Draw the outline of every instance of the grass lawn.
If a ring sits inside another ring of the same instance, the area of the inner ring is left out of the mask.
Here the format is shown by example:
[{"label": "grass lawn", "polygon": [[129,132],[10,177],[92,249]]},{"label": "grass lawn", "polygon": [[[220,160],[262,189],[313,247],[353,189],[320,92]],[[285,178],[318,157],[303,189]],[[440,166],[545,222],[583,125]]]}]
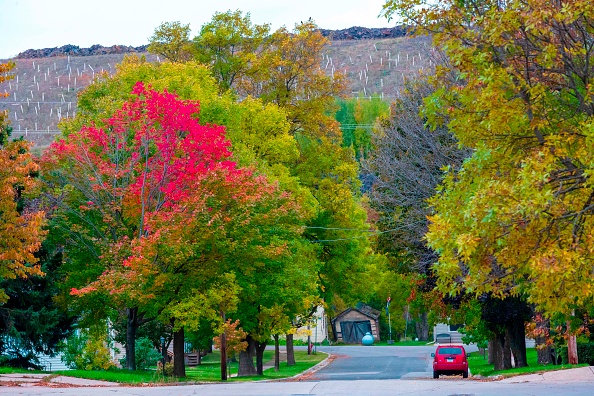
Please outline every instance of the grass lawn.
[{"label": "grass lawn", "polygon": [[51,374],[96,380],[100,380],[121,383],[132,384],[136,384],[158,382],[175,382],[171,379],[167,378],[167,381],[164,381],[163,376],[159,374],[154,370],[142,370],[130,371],[122,369],[116,369],[112,370],[98,371],[86,370],[67,370],[54,372]]},{"label": "grass lawn", "polygon": [[[164,376],[155,370],[137,371],[118,370],[98,371],[71,370],[58,372],[53,374],[130,384],[151,383],[164,383],[185,381],[196,382],[216,382],[221,381],[220,366],[220,353],[216,351],[203,358],[201,365],[194,367],[186,367],[186,379],[180,379]],[[227,381],[249,381],[284,378],[296,375],[312,367],[326,358],[326,354],[320,352],[310,355],[305,351],[295,351],[296,366],[289,366],[281,360],[279,371],[274,371],[274,368],[266,369],[263,376],[243,377],[229,377]],[[264,364],[273,364],[274,352],[268,349],[264,354]],[[231,375],[237,375],[238,363],[229,363]]]},{"label": "grass lawn", "polygon": [[522,374],[537,373],[545,371],[549,371],[572,368],[587,366],[587,364],[571,365],[566,364],[562,365],[543,365],[537,363],[537,353],[535,348],[529,348],[527,351],[527,357],[528,367],[518,368],[514,368],[507,370],[503,370],[497,371],[493,370],[493,364],[489,364],[487,356],[483,356],[482,352],[473,352],[468,355],[469,368],[472,375],[490,376],[501,375],[505,377],[509,377]]},{"label": "grass lawn", "polygon": [[435,344],[431,341],[433,340],[424,341],[404,340],[399,340],[401,341],[396,341],[392,344],[387,344],[387,342],[385,341],[380,342],[373,344],[376,345],[382,345],[403,346],[424,346],[433,345]]},{"label": "grass lawn", "polygon": [[[388,344],[387,340],[374,341],[373,345],[376,346],[429,346],[434,345],[433,340],[423,341],[418,341],[407,339],[409,340],[392,340],[395,341],[391,344]],[[363,344],[353,344],[337,343],[333,343],[332,346],[360,346]],[[329,346],[327,345],[320,345],[323,346]]]},{"label": "grass lawn", "polygon": [[40,373],[37,371],[31,371],[26,369],[20,368],[4,367],[0,367],[0,374],[20,373]]}]

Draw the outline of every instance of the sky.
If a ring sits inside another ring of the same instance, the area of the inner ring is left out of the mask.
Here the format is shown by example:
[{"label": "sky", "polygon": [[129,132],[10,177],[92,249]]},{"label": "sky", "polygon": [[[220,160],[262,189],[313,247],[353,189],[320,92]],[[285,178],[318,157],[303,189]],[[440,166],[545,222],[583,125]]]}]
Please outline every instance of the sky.
[{"label": "sky", "polygon": [[252,23],[257,24],[269,23],[274,30],[282,26],[292,29],[296,24],[311,17],[321,29],[343,29],[355,26],[372,28],[394,26],[395,22],[389,22],[384,18],[378,18],[385,0],[187,0],[50,0],[0,0],[0,59],[10,58],[25,50],[58,47],[68,44],[86,47],[96,44],[105,46],[118,45],[140,46],[148,43],[148,39],[161,23],[178,21],[190,25],[192,32],[191,37],[196,36],[201,26],[210,20],[214,13],[238,9],[245,13],[250,13]]}]

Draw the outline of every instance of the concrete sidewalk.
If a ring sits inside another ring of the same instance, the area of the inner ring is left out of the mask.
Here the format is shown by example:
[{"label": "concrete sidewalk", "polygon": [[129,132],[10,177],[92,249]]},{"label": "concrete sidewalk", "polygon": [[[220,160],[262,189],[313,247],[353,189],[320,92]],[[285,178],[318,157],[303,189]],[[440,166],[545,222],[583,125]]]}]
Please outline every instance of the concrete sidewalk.
[{"label": "concrete sidewalk", "polygon": [[97,380],[86,379],[64,376],[54,376],[51,374],[45,374],[14,373],[10,374],[0,374],[0,382],[3,385],[27,387],[36,386],[52,386],[52,384],[59,384],[67,386],[80,387],[102,387],[106,386],[111,387],[116,387],[121,385],[119,383]]},{"label": "concrete sidewalk", "polygon": [[512,377],[501,380],[500,382],[505,383],[544,382],[552,381],[557,382],[594,382],[594,366],[587,366],[578,368],[561,370],[551,371],[535,374],[529,374]]},{"label": "concrete sidewalk", "polygon": [[[122,384],[112,382],[86,379],[63,376],[53,376],[50,374],[41,374],[16,373],[12,374],[0,374],[0,386],[17,386],[21,387],[44,386],[50,387],[54,386],[77,387],[117,387]],[[514,383],[545,382],[565,383],[578,382],[592,382],[594,385],[594,367],[589,366],[578,368],[545,372],[537,374],[529,374],[503,379],[496,382],[514,384]],[[313,369],[314,370],[327,363],[328,358]]]}]

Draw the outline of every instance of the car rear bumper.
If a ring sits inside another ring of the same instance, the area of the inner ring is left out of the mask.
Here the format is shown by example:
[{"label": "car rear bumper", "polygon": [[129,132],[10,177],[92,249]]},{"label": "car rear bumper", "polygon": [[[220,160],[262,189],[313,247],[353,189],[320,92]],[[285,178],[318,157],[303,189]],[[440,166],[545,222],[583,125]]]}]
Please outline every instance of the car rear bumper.
[{"label": "car rear bumper", "polygon": [[468,370],[468,366],[463,364],[441,364],[439,365],[434,365],[433,367],[434,371],[439,371],[440,373],[453,372],[460,372]]}]

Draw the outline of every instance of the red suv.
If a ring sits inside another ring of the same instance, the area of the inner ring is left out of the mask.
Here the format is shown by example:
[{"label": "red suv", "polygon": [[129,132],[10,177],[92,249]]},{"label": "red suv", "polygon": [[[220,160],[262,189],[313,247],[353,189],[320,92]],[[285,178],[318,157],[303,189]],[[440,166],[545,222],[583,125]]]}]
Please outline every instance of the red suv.
[{"label": "red suv", "polygon": [[468,378],[468,363],[466,353],[463,346],[455,345],[440,345],[431,356],[434,357],[433,366],[433,378],[438,379],[440,374],[462,374],[463,378]]}]

